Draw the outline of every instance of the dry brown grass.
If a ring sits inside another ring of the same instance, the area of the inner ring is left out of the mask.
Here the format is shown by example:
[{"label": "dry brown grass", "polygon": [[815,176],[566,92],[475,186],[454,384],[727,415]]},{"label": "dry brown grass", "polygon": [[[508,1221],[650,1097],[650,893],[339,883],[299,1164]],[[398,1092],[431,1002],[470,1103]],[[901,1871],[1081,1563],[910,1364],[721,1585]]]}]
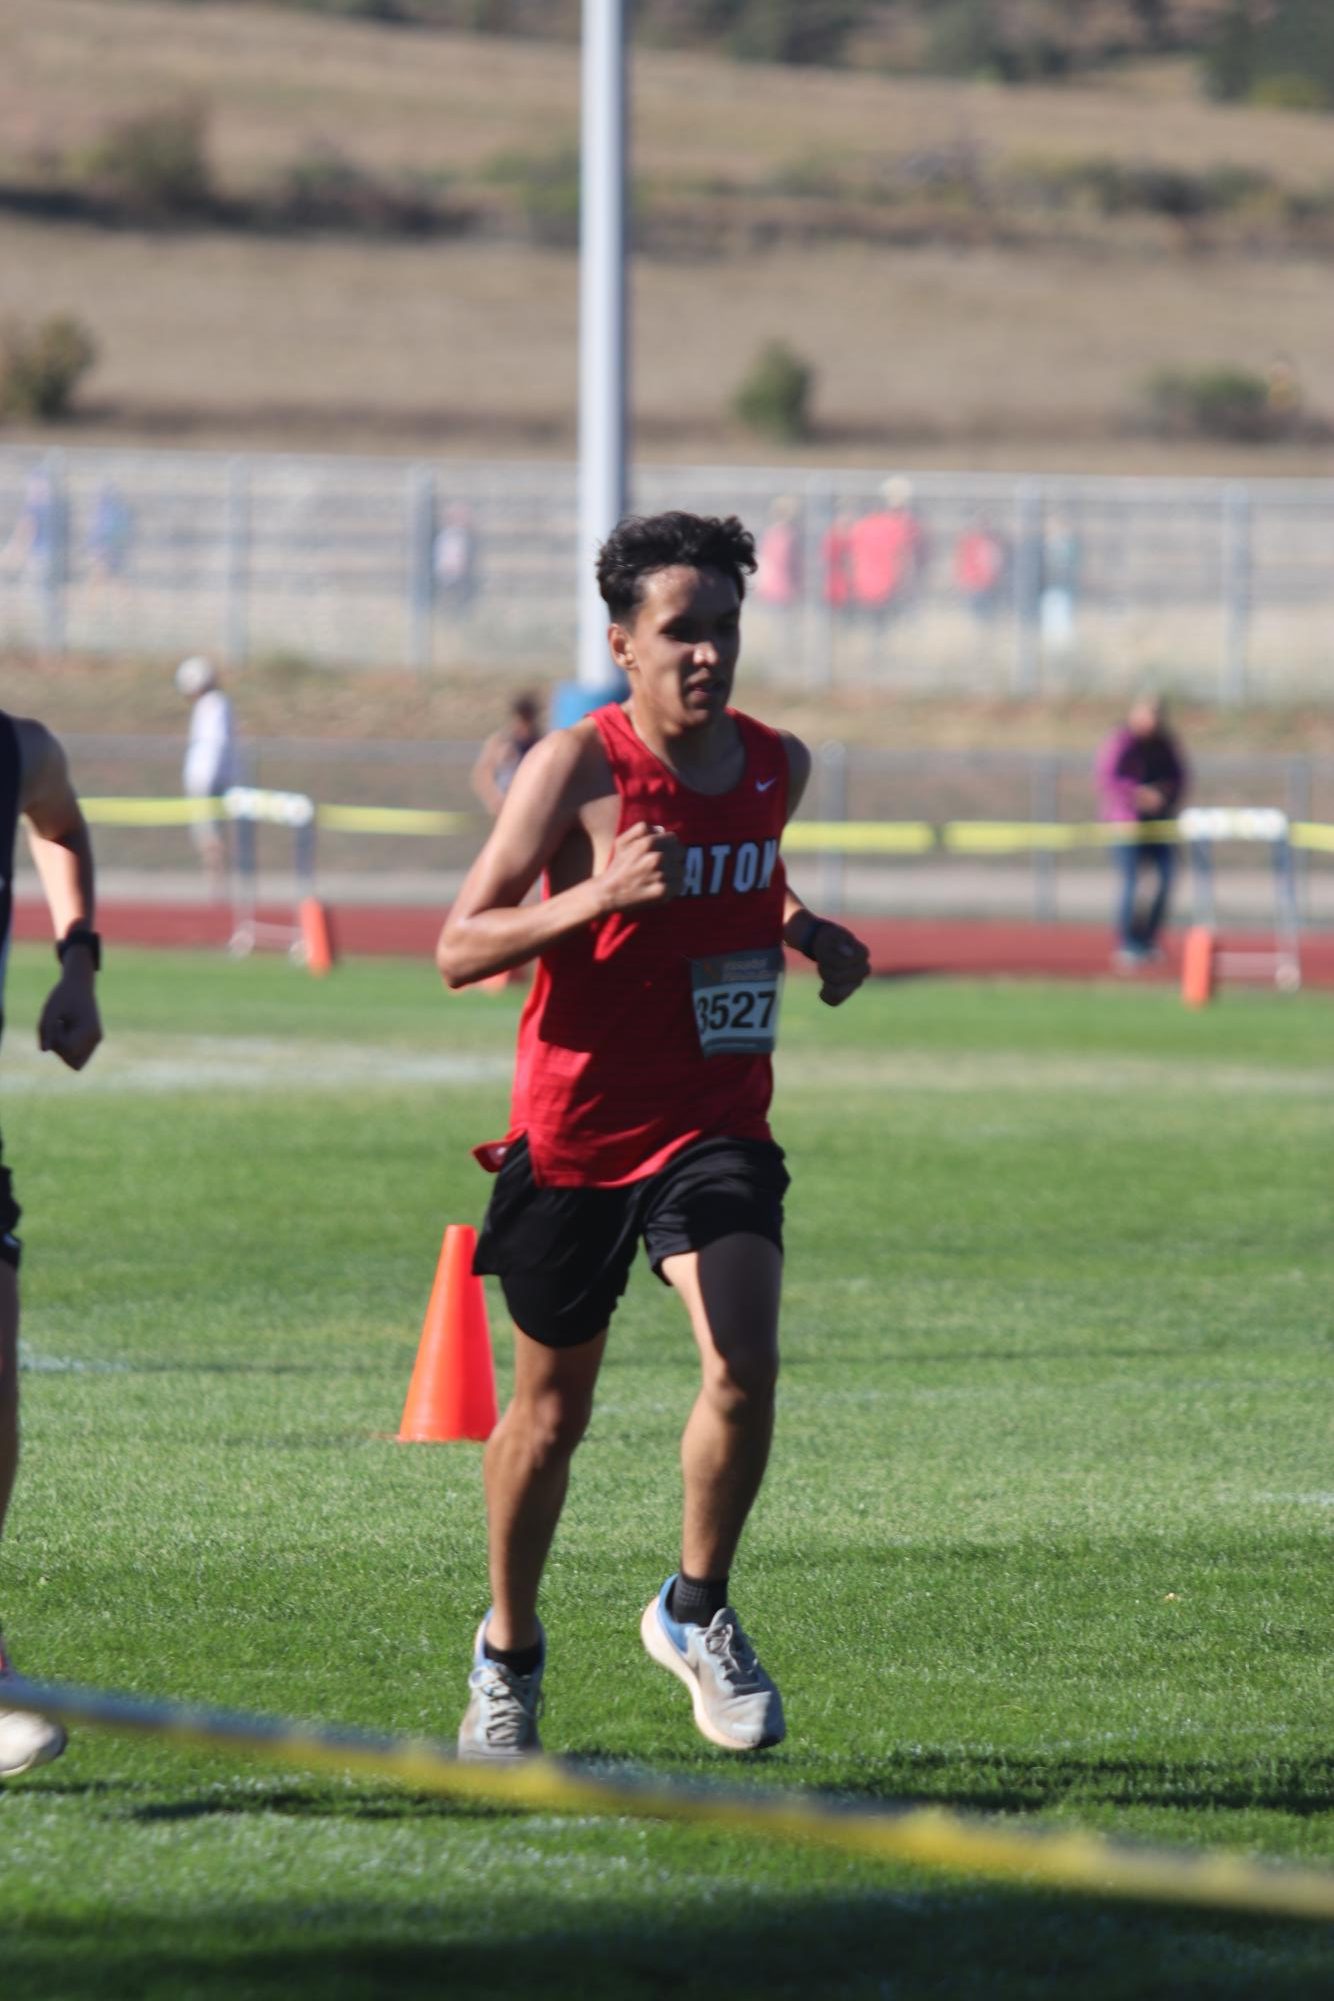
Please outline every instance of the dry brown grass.
[{"label": "dry brown grass", "polygon": [[[522,684],[488,670],[425,679],[400,670],[254,669],[230,677],[248,735],[372,741],[378,739],[479,739],[494,728],[508,696]],[[1068,751],[1084,756],[1117,712],[1111,697],[1028,700],[894,695],[875,689],[828,691],[817,697],[771,685],[752,685],[749,697],[739,697],[777,726],[789,727],[814,744],[836,736],[866,747]],[[37,713],[59,732],[160,735],[177,744],[184,736],[184,712],[166,664],[135,659],[34,659],[0,651],[0,706],[16,714]],[[1243,711],[1184,705],[1174,712],[1184,737],[1198,754],[1280,752],[1334,758],[1334,716],[1327,710],[1269,705]]]},{"label": "dry brown grass", "polygon": [[[224,174],[243,180],[270,170],[316,140],[337,142],[374,165],[471,170],[505,147],[540,150],[575,132],[578,115],[578,56],[573,48],[454,35],[422,34],[283,11],[215,4],[188,8],[136,0],[0,0],[0,127],[12,157],[37,144],[60,147],[87,138],[111,117],[189,96],[213,107],[215,151]],[[967,138],[990,153],[1096,154],[1195,168],[1226,162],[1261,168],[1294,185],[1334,180],[1334,122],[1305,115],[1211,105],[1193,94],[1189,69],[1171,66],[1125,73],[1108,85],[1024,89],[732,64],[702,56],[645,51],[635,59],[636,163],[646,173],[720,175],[758,181],[788,161],[815,156],[852,163]]]},{"label": "dry brown grass", "polygon": [[[1314,406],[1334,413],[1334,355],[1328,339],[1334,280],[1318,262],[1171,253],[1162,237],[1135,246],[1108,238],[1107,252],[822,246],[698,263],[641,261],[635,270],[635,391],[642,449],[656,457],[769,457],[727,424],[730,393],[761,342],[779,333],[816,365],[821,433],[807,460],[1162,470],[1326,470],[1328,453],[1155,445],[1126,434],[1138,379],[1155,366],[1224,360],[1261,369],[1280,351],[1295,363]],[[512,245],[269,240],[208,232],[155,237],[7,220],[0,224],[0,312],[73,309],[96,331],[105,358],[90,384],[88,438],[504,454],[570,451],[573,440],[577,277],[571,257]],[[214,154],[231,185],[256,184],[317,140],[335,141],[372,166],[470,171],[507,146],[541,151],[574,131],[578,67],[569,48],[411,33],[228,5],[185,8],[138,0],[0,0],[0,129],[14,161],[41,145],[63,152],[120,114],[192,95],[212,106]],[[1334,120],[1208,106],[1183,94],[1180,70],[1157,69],[1137,86],[1019,91],[741,66],[649,52],[636,61],[637,164],[650,173],[759,181],[793,159],[824,158],[847,165],[967,138],[993,156],[1106,154],[1194,167],[1227,161],[1261,167],[1289,184],[1334,182]]]},{"label": "dry brown grass", "polygon": [[[772,457],[729,424],[729,396],[759,343],[778,331],[817,365],[820,439],[793,458],[865,464],[894,461],[1191,470],[1326,470],[1329,453],[1158,445],[1125,434],[1136,381],[1155,365],[1224,357],[1262,368],[1280,349],[1293,358],[1316,406],[1334,410],[1334,354],[1328,339],[1334,280],[1317,264],[1099,260],[1057,253],[873,251],[845,245],[689,267],[640,262],[635,273],[635,397],[642,449],[659,458]],[[238,236],[146,237],[0,222],[0,313],[31,310],[34,297],[87,318],[105,356],[90,383],[88,442],[138,436],[152,440],[507,455],[572,449],[575,411],[576,271],[569,257],[512,246],[277,242]]]}]

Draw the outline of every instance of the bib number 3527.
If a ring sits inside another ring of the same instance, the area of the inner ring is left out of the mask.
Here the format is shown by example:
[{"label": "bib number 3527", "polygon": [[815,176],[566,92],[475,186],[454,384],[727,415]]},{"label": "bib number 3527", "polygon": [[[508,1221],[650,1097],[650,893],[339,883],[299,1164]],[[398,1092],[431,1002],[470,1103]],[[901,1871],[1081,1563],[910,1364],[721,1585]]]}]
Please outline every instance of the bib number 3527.
[{"label": "bib number 3527", "polygon": [[704,1055],[770,1053],[774,1047],[779,998],[783,972],[783,955],[781,946],[721,955],[691,962],[692,997],[700,1045]]}]

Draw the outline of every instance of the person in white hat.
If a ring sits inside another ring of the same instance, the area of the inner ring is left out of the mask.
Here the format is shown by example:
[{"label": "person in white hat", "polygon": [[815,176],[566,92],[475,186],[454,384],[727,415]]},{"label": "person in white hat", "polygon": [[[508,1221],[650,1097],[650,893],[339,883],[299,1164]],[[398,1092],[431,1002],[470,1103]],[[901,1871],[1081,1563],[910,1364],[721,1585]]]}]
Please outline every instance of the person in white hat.
[{"label": "person in white hat", "polygon": [[[232,704],[219,685],[213,662],[202,656],[190,656],[177,667],[174,679],[178,692],[193,704],[183,771],[183,792],[191,799],[219,799],[238,778],[238,757]],[[221,821],[203,816],[191,824],[192,836],[206,871],[214,901],[222,901],[226,895],[227,851]]]}]

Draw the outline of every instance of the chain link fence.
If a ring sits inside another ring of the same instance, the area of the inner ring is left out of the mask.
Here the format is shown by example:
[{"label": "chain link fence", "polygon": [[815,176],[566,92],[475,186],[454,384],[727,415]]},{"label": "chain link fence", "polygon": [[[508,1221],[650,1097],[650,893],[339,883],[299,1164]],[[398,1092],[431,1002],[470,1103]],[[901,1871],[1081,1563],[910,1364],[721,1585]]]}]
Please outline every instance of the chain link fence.
[{"label": "chain link fence", "polygon": [[[645,467],[636,472],[635,506],[740,513],[759,539],[762,563],[747,613],[747,676],[819,690],[846,687],[991,695],[1119,694],[1144,679],[1192,700],[1302,701],[1327,693],[1334,592],[1334,481],[1222,482],[947,474],[887,478],[854,472]],[[320,663],[561,670],[574,657],[577,488],[572,466],[406,462],[382,459],[67,449],[0,447],[0,642],[40,651],[213,652],[231,664],[289,656]]]},{"label": "chain link fence", "polygon": [[[446,905],[483,838],[485,821],[468,781],[480,745],[461,741],[259,738],[243,743],[245,783],[307,794],[322,805],[417,807],[476,815],[475,824],[439,837],[321,831],[317,872],[322,891],[336,901]],[[1091,757],[1065,752],[912,750],[882,752],[832,741],[816,747],[813,777],[800,818],[819,820],[1084,822],[1096,816]],[[991,859],[938,852],[917,856],[794,854],[789,865],[797,889],[824,911],[1051,919],[1102,919],[1111,905],[1110,866],[1105,852],[1079,849]],[[1256,754],[1212,754],[1191,760],[1193,804],[1278,808],[1295,821],[1334,822],[1334,758]],[[184,827],[97,826],[96,838],[101,884],[110,898],[198,898],[207,890]],[[182,743],[166,737],[64,733],[76,780],[84,796],[170,798],[180,791]],[[1220,903],[1228,920],[1267,921],[1274,907],[1270,867],[1255,850],[1237,849],[1220,869]],[[1318,857],[1298,856],[1296,865],[1301,913],[1313,925],[1334,925],[1334,872]],[[254,829],[264,894],[282,896],[291,888],[292,836],[282,827]]]}]

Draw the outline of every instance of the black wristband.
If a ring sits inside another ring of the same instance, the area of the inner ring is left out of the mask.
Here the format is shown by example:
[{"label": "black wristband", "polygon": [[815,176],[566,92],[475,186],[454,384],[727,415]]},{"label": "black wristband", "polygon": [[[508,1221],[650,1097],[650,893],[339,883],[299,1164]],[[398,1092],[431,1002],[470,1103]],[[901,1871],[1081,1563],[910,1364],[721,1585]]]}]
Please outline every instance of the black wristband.
[{"label": "black wristband", "polygon": [[804,913],[810,920],[804,941],[794,947],[802,955],[813,960],[815,956],[813,949],[814,940],[820,929],[824,928],[826,920],[820,918],[810,911]]},{"label": "black wristband", "polygon": [[57,958],[62,965],[70,949],[76,947],[82,947],[90,953],[94,972],[100,972],[102,959],[100,935],[90,927],[76,924],[56,943],[55,950]]}]

